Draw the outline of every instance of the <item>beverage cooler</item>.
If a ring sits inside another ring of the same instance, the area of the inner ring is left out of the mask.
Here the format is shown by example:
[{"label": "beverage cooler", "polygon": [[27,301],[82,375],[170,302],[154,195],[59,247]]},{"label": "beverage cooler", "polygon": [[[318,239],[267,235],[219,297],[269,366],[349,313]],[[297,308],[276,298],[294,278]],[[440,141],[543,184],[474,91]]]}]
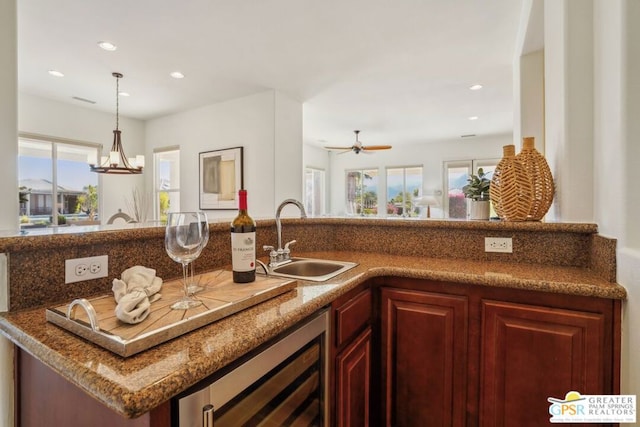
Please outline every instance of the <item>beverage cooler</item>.
[{"label": "beverage cooler", "polygon": [[329,426],[328,401],[328,350],[329,310],[323,310],[263,348],[257,350],[228,367],[213,375],[209,381],[205,381],[172,400],[173,425],[179,427],[270,426]]}]

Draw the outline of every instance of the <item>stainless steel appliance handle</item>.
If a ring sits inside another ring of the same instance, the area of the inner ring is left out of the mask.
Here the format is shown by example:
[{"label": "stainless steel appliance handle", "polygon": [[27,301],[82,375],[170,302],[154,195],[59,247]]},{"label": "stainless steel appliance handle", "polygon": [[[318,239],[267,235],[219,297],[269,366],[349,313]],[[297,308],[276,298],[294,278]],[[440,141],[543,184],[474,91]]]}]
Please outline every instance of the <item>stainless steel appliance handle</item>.
[{"label": "stainless steel appliance handle", "polygon": [[203,407],[202,420],[202,426],[205,427],[214,427],[214,409],[213,405],[209,404]]}]

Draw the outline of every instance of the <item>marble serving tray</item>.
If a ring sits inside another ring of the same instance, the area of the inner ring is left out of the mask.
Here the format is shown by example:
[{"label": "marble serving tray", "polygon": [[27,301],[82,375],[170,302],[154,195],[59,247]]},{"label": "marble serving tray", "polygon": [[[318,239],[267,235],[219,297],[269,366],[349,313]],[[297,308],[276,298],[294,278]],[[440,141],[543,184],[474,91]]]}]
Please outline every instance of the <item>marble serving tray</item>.
[{"label": "marble serving tray", "polygon": [[151,304],[151,312],[145,320],[137,324],[126,324],[115,317],[116,302],[112,294],[87,300],[79,299],[66,304],[46,309],[46,320],[59,326],[123,357],[127,357],[267,300],[295,288],[297,280],[268,277],[256,275],[256,281],[245,284],[233,283],[232,271],[218,270],[195,276],[195,280],[203,289],[194,295],[203,302],[200,306],[186,310],[174,310],[169,307],[184,295],[181,280],[168,281],[163,284],[161,291],[162,298]]}]

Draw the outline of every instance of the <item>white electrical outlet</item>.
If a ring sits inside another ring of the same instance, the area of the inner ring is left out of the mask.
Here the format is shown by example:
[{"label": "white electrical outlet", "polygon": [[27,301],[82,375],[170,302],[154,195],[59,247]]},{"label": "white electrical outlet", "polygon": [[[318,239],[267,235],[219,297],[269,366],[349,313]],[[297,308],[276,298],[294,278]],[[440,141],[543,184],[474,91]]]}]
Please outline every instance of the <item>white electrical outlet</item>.
[{"label": "white electrical outlet", "polygon": [[513,251],[512,242],[512,238],[503,238],[489,237],[485,237],[485,252],[493,252],[512,253]]},{"label": "white electrical outlet", "polygon": [[108,276],[108,255],[99,256],[71,259],[65,260],[65,284],[88,280],[100,278]]}]

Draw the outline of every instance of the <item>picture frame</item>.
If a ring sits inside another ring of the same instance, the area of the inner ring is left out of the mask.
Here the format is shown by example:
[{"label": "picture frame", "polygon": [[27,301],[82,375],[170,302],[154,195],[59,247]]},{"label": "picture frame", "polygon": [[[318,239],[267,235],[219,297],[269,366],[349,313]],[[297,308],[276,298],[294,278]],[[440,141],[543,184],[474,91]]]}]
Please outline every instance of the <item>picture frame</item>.
[{"label": "picture frame", "polygon": [[203,152],[199,152],[199,209],[204,210],[234,210],[238,208],[238,191],[244,187],[243,176],[243,147],[234,147],[230,148]]}]

